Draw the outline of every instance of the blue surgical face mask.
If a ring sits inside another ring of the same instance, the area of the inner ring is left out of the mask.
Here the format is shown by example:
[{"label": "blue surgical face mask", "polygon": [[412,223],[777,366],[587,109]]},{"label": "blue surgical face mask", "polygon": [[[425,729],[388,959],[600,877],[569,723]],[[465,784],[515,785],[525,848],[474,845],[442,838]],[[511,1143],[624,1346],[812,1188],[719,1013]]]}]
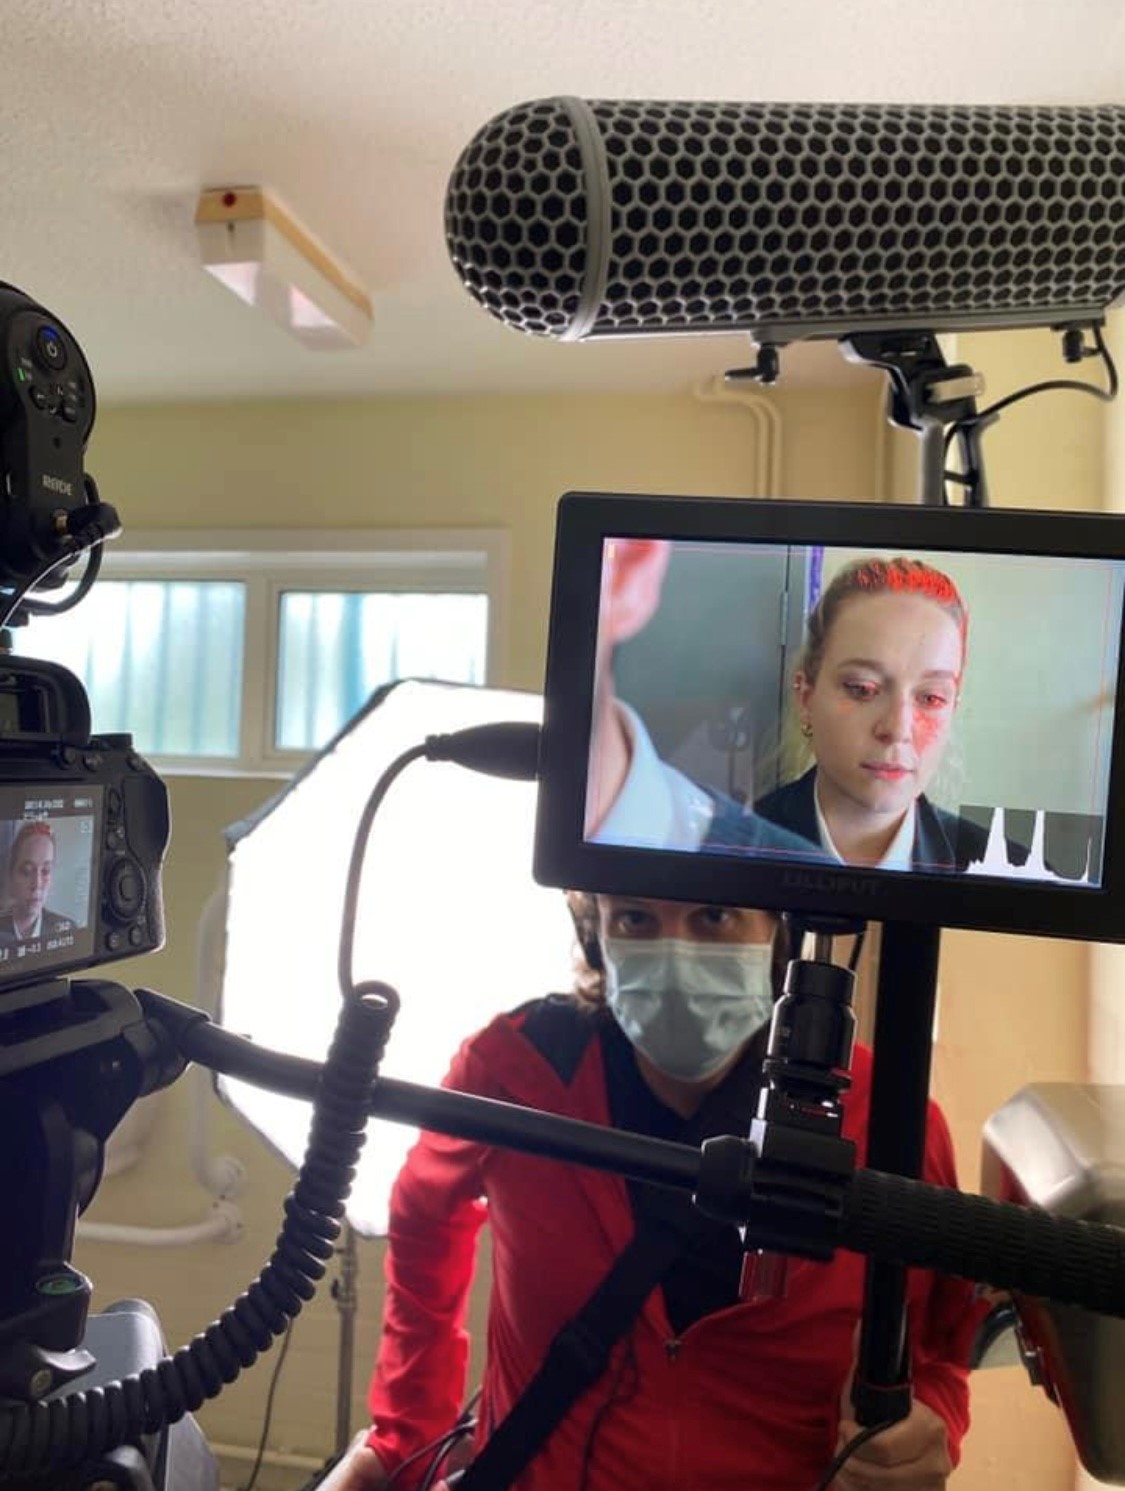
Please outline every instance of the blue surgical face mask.
[{"label": "blue surgical face mask", "polygon": [[682,939],[638,939],[608,937],[603,940],[607,1004],[627,1038],[660,1071],[673,1078],[695,1082],[709,1076],[770,1018],[772,1008],[771,947],[760,944],[714,944]]}]

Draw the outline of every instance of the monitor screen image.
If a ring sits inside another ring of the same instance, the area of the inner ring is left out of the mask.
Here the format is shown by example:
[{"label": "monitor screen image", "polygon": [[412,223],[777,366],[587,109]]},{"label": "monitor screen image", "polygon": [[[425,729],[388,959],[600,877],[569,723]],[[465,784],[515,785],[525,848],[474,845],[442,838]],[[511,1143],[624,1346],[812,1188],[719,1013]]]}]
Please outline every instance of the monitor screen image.
[{"label": "monitor screen image", "polygon": [[0,789],[0,986],[46,970],[76,964],[92,954],[96,930],[93,900],[99,843],[97,831],[103,787],[54,784],[8,785]]},{"label": "monitor screen image", "polygon": [[1112,935],[1113,811],[1120,789],[1120,686],[1125,570],[1121,519],[1085,515],[574,494],[561,503],[548,676],[537,871],[553,881],[587,888],[786,903],[802,888],[842,913],[885,902],[876,913],[1018,930],[1044,914],[1057,935]]}]

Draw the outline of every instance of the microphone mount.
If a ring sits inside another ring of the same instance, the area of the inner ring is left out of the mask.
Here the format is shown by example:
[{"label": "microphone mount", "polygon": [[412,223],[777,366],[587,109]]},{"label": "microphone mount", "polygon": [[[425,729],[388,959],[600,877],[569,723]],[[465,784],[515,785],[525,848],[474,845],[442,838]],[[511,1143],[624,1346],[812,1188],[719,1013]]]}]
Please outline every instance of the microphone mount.
[{"label": "microphone mount", "polygon": [[[919,436],[922,442],[920,501],[929,505],[946,505],[946,483],[953,479],[966,488],[965,506],[986,507],[987,491],[979,442],[983,431],[995,422],[996,415],[980,414],[975,401],[984,390],[984,378],[967,364],[948,364],[936,336],[930,331],[887,331],[858,332],[839,340],[846,359],[883,370],[889,377],[888,421]],[[769,388],[780,380],[782,342],[764,341],[758,344],[754,364],[729,370],[723,375],[728,382],[752,381]],[[954,474],[945,469],[949,429],[957,432],[964,471]]]},{"label": "microphone mount", "polygon": [[757,345],[756,359],[753,365],[729,370],[723,375],[728,382],[754,381],[763,386],[772,386],[780,380],[780,353],[784,344],[769,342],[763,342]]},{"label": "microphone mount", "polygon": [[[975,401],[984,389],[984,379],[967,364],[948,365],[934,332],[902,330],[857,332],[839,340],[846,358],[887,372],[891,383],[888,411],[889,422],[919,435],[922,445],[919,501],[927,505],[948,505],[947,484],[952,482],[964,488],[964,507],[984,508],[989,503],[980,438],[1007,407],[1036,393],[1059,390],[1078,391],[1107,402],[1117,397],[1117,373],[1102,334],[1103,319],[1055,323],[1049,328],[1061,336],[1063,360],[1071,366],[1093,356],[1104,361],[1109,385],[1105,389],[1074,379],[1050,379],[1022,388],[981,410]],[[948,447],[957,439],[961,470],[947,469]],[[1092,331],[1092,345],[1087,344],[1087,333]]]},{"label": "microphone mount", "polygon": [[915,432],[921,438],[920,499],[924,505],[946,505],[946,472],[947,428],[957,430],[964,469],[958,479],[966,486],[965,506],[987,507],[987,492],[979,437],[996,417],[981,417],[975,401],[984,389],[983,377],[966,364],[948,364],[936,336],[929,331],[860,332],[840,340],[842,352],[848,360],[884,370],[890,379],[888,418],[894,426]]}]

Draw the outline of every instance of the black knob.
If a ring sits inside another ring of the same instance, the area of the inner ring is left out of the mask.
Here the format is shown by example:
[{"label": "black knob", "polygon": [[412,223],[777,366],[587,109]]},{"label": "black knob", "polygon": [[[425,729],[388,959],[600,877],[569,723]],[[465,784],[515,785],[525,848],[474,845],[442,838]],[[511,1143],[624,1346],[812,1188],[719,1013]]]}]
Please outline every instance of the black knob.
[{"label": "black knob", "polygon": [[144,874],[138,863],[129,856],[123,856],[113,864],[106,882],[106,897],[110,913],[119,921],[131,921],[140,913],[144,906],[146,895],[146,884]]},{"label": "black knob", "polygon": [[62,336],[58,329],[48,323],[43,323],[35,331],[32,343],[32,351],[35,358],[47,372],[58,373],[66,367],[68,359],[67,349]]}]

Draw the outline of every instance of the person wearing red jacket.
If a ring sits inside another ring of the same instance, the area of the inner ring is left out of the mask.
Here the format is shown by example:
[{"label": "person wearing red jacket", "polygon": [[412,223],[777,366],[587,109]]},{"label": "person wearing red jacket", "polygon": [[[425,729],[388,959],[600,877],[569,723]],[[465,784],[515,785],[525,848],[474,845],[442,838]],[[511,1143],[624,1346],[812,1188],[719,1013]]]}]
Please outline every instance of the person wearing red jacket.
[{"label": "person wearing red jacket", "polygon": [[[515,1483],[527,1491],[812,1491],[839,1448],[856,1433],[847,1393],[862,1305],[864,1258],[841,1249],[828,1264],[794,1259],[781,1297],[743,1298],[741,1237],[733,1224],[703,1223],[612,1351],[608,1368],[557,1425]],[[555,1336],[600,1284],[640,1223],[691,1206],[688,1198],[611,1174],[427,1132],[412,1150],[394,1186],[390,1212],[384,1328],[369,1392],[372,1422],[323,1484],[324,1491],[376,1491],[419,1486],[428,1465],[426,1450],[455,1424],[465,1395],[469,1343],[464,1323],[479,1231],[487,1219],[492,1235],[492,1283],[477,1436],[478,1447],[518,1400]],[[571,895],[584,960],[575,994],[537,1000],[495,1020],[460,1048],[444,1084],[450,1088],[694,1145],[717,1133],[747,1134],[760,1088],[770,1013],[785,963],[783,924],[769,912],[705,904]],[[956,1462],[969,1419],[966,1359],[980,1312],[969,1283],[911,1270],[908,1297],[913,1403],[908,1417],[859,1446],[832,1483],[840,1491],[940,1491]],[[864,1164],[872,1053],[859,1046],[844,1101],[844,1130]],[[952,1146],[944,1117],[930,1104],[923,1176],[933,1184],[956,1185]]]}]

